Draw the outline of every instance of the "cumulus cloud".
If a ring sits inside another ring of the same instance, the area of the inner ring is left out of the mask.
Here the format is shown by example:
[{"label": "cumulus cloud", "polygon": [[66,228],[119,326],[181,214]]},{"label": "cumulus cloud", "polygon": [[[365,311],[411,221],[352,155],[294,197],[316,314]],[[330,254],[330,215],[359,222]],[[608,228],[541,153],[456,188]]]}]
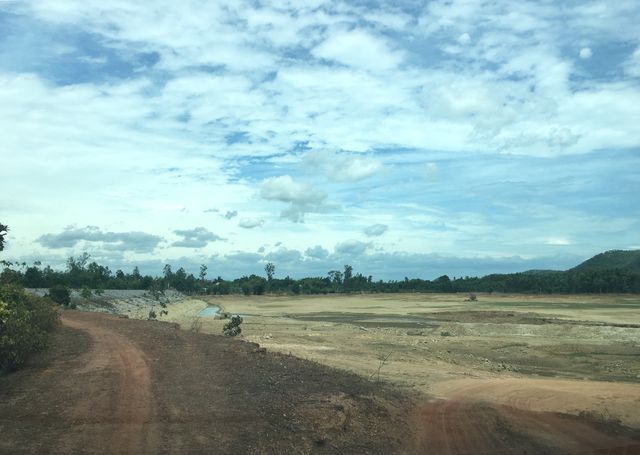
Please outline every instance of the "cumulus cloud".
[{"label": "cumulus cloud", "polygon": [[273,201],[277,201],[288,203],[289,207],[282,211],[281,216],[294,222],[302,222],[306,213],[317,211],[322,208],[327,197],[325,193],[312,187],[311,185],[294,182],[292,178],[288,175],[268,178],[262,181],[260,188],[260,194],[263,199]]},{"label": "cumulus cloud", "polygon": [[329,251],[325,249],[319,245],[315,245],[317,246],[311,247],[306,249],[305,254],[308,257],[314,259],[326,259],[329,255]]},{"label": "cumulus cloud", "polygon": [[316,57],[341,63],[345,65],[368,70],[379,71],[391,70],[397,67],[403,60],[402,52],[392,50],[384,38],[374,35],[364,30],[355,29],[350,31],[339,32],[332,34],[323,42],[312,50],[312,54]]},{"label": "cumulus cloud", "polygon": [[385,233],[388,229],[388,226],[383,224],[375,224],[365,228],[363,231],[366,235],[371,237],[376,236],[380,236]]},{"label": "cumulus cloud", "polygon": [[179,236],[183,237],[182,239],[174,242],[170,245],[177,247],[192,248],[201,248],[207,246],[210,241],[224,240],[219,236],[209,231],[203,227],[196,227],[196,228],[184,230],[174,230],[174,233]]},{"label": "cumulus cloud", "polygon": [[224,219],[225,217],[228,221],[229,220],[237,216],[238,214],[238,212],[234,210],[235,211],[227,211],[224,215]]},{"label": "cumulus cloud", "polygon": [[355,240],[348,240],[343,242],[336,244],[334,250],[337,255],[355,258],[363,255],[372,244],[368,242],[363,242]]},{"label": "cumulus cloud", "polygon": [[118,232],[102,231],[98,226],[87,226],[83,228],[79,228],[72,226],[68,226],[63,232],[56,234],[44,234],[35,240],[42,245],[50,249],[69,248],[76,246],[81,241],[90,242],[102,247],[104,250],[130,251],[138,253],[145,253],[152,252],[163,239],[162,237],[138,231],[122,232]]},{"label": "cumulus cloud", "polygon": [[277,265],[287,263],[297,263],[302,260],[302,254],[298,250],[292,249],[283,248],[279,248],[277,251],[268,253],[266,256],[266,259],[273,262]]},{"label": "cumulus cloud", "polygon": [[239,221],[238,226],[239,226],[246,229],[252,229],[257,227],[261,227],[264,223],[264,220],[260,219],[248,218],[244,218]]}]

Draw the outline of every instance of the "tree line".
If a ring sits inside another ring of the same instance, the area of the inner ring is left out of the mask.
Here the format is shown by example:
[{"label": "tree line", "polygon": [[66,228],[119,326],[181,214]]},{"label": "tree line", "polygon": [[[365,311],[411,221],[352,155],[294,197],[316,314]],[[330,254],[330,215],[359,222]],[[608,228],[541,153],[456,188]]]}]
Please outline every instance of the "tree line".
[{"label": "tree line", "polygon": [[640,273],[635,270],[619,268],[600,270],[539,271],[507,274],[493,274],[482,277],[451,277],[443,275],[433,280],[406,277],[402,280],[373,280],[372,276],[354,272],[353,266],[345,265],[339,270],[329,270],[326,276],[295,279],[289,277],[275,278],[276,265],[270,262],[264,266],[265,276],[251,275],[229,280],[219,277],[209,278],[207,265],[201,265],[197,276],[180,267],[175,269],[169,264],[164,265],[160,276],[143,275],[136,266],[129,273],[119,269],[115,271],[94,261],[86,253],[80,256],[68,258],[65,270],[56,270],[37,262],[30,264],[1,261],[5,268],[0,274],[0,284],[14,283],[27,288],[49,288],[57,286],[80,289],[86,288],[95,290],[118,289],[129,289],[160,290],[171,289],[190,294],[215,294],[219,295],[236,294],[252,295],[273,294],[299,295],[345,293],[397,293],[401,292],[448,293],[465,292],[534,293],[539,294],[562,293],[640,293]]}]

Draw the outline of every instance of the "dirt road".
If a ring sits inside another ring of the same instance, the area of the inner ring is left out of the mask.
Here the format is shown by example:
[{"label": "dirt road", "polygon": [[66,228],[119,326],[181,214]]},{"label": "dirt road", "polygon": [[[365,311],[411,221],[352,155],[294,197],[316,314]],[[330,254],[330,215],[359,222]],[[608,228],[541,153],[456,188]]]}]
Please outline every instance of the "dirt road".
[{"label": "dirt road", "polygon": [[70,311],[63,313],[61,326],[53,335],[51,349],[33,358],[23,370],[0,377],[0,453],[65,453],[111,454],[172,453],[262,454],[267,453],[365,453],[376,454],[405,453],[403,446],[412,437],[405,418],[411,401],[400,392],[362,379],[358,376],[286,355],[266,353],[253,344],[227,338],[182,331],[172,324],[130,320],[102,314]]},{"label": "dirt road", "polygon": [[596,419],[588,420],[568,413],[580,407],[593,407],[599,402],[628,407],[629,418],[636,417],[640,396],[637,385],[548,379],[514,378],[474,379],[470,378],[443,382],[435,385],[433,389],[442,399],[434,399],[417,407],[415,415],[417,430],[417,446],[421,451],[447,455],[470,454],[552,453],[589,454],[640,454],[639,431],[620,427],[611,423],[611,416],[605,413],[591,415]]},{"label": "dirt road", "polygon": [[91,349],[80,358],[81,363],[75,373],[87,377],[94,390],[89,396],[83,396],[73,409],[74,429],[78,434],[78,439],[82,447],[88,442],[103,441],[103,446],[116,453],[157,453],[159,440],[155,425],[150,424],[155,416],[155,404],[151,386],[151,371],[148,360],[142,350],[133,342],[121,333],[101,327],[96,320],[81,313],[65,313],[61,319],[63,324],[74,329],[83,331],[90,335],[92,342]]},{"label": "dirt road", "polygon": [[445,455],[484,454],[640,454],[640,445],[636,433],[596,424],[571,416],[552,413],[541,413],[521,410],[510,406],[489,404],[485,402],[452,399],[439,402],[427,403],[417,408],[415,416],[417,428],[415,453],[429,453]]}]

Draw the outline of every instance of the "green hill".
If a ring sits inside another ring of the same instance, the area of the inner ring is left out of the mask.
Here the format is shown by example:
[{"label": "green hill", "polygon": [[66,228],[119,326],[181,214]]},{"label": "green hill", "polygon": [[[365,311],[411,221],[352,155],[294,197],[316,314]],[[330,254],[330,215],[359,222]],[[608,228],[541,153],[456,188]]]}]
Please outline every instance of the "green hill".
[{"label": "green hill", "polygon": [[585,261],[579,265],[571,269],[571,271],[586,272],[616,269],[622,269],[630,271],[640,272],[640,250],[611,250],[597,255]]}]

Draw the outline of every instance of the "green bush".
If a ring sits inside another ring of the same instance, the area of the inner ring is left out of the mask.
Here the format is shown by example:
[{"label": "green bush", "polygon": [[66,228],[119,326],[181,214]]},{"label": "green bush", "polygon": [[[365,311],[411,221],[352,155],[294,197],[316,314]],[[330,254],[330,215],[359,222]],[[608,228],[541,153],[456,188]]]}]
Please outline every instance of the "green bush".
[{"label": "green bush", "polygon": [[91,299],[92,295],[92,293],[91,289],[87,286],[83,286],[81,292],[81,297],[86,300],[87,300]]},{"label": "green bush", "polygon": [[70,302],[70,292],[68,288],[61,285],[57,285],[49,289],[49,295],[50,299],[57,303],[61,305],[68,306]]},{"label": "green bush", "polygon": [[56,325],[58,314],[48,300],[27,293],[16,285],[0,286],[0,371],[10,371],[14,370],[23,364],[30,353],[44,349],[47,344],[47,333]]},{"label": "green bush", "polygon": [[243,321],[242,317],[238,315],[233,315],[229,323],[225,324],[223,327],[223,334],[227,336],[236,336],[240,334],[242,330],[240,326]]}]

